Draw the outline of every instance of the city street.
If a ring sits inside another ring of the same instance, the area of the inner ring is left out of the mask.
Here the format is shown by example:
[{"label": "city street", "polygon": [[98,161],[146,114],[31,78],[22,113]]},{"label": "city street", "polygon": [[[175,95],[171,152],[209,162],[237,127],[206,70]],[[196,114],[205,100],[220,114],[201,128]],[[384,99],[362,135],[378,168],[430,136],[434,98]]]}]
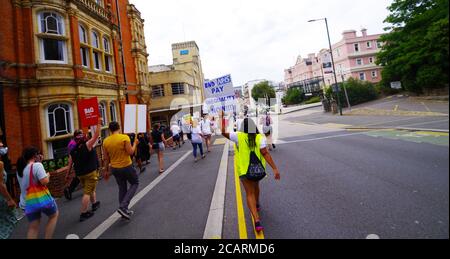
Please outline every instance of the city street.
[{"label": "city street", "polygon": [[[220,137],[216,137],[213,149],[204,160],[194,163],[189,141],[180,150],[167,149],[165,159],[167,172],[159,176],[155,155],[140,177],[140,186],[131,208],[135,212],[131,221],[122,220],[116,212],[118,189],[114,179],[100,181],[97,192],[101,207],[92,218],[82,223],[78,222],[81,191],[76,192],[72,201],[68,201],[64,198],[58,199],[60,215],[54,238],[63,238],[73,233],[80,238],[98,238],[203,239],[211,207],[215,207],[213,198],[220,169],[225,168],[226,176],[223,221],[208,225],[209,230],[222,232],[218,238],[230,239],[249,238],[283,239],[338,238],[364,239],[370,236],[384,239],[397,238],[449,238],[449,173],[448,102],[425,105],[436,114],[404,115],[346,115],[341,117],[323,113],[320,107],[295,112],[278,117],[278,146],[272,154],[281,174],[281,182],[276,182],[273,178],[272,170],[268,168],[268,177],[261,182],[261,215],[265,233],[255,236],[250,214],[245,203],[245,193],[242,185],[236,184],[233,167],[233,151],[227,152],[228,144]],[[398,106],[410,112],[417,111],[413,100],[402,98],[392,100],[383,100],[357,108],[384,109]],[[27,221],[22,219],[11,238],[26,238]],[[401,129],[413,127],[421,129],[416,131]]]}]

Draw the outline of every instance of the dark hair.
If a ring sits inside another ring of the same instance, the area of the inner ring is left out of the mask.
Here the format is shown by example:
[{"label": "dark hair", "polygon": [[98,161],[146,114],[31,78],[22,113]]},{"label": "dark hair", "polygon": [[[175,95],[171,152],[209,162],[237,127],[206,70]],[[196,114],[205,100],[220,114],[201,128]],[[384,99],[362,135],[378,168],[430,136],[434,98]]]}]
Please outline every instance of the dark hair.
[{"label": "dark hair", "polygon": [[39,154],[39,150],[37,148],[33,147],[28,147],[23,151],[22,156],[18,159],[17,164],[17,172],[20,177],[23,177],[23,171],[27,165],[28,161],[32,159]]},{"label": "dark hair", "polygon": [[161,124],[157,123],[153,125],[153,130],[158,130],[160,127],[160,125]]},{"label": "dark hair", "polygon": [[242,123],[241,129],[243,129],[243,132],[248,134],[248,145],[252,150],[255,149],[256,145],[256,137],[259,132],[257,127],[255,123],[252,119],[248,118],[245,118]]},{"label": "dark hair", "polygon": [[118,122],[112,121],[114,122],[110,122],[109,125],[109,130],[112,132],[118,131],[120,128],[120,126]]},{"label": "dark hair", "polygon": [[82,134],[84,134],[82,130],[81,129],[77,129],[77,131],[76,129],[73,135],[74,138],[79,135]]}]

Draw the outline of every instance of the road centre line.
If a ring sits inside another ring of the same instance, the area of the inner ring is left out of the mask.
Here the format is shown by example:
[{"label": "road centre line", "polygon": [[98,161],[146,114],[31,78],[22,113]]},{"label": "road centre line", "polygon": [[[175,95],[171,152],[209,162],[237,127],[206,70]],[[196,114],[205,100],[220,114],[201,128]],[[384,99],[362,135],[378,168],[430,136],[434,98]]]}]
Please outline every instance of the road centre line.
[{"label": "road centre line", "polygon": [[[136,195],[134,197],[131,202],[129,207],[131,208],[138,202],[143,198],[167,176],[193,152],[189,151],[185,154],[171,166],[162,174],[159,176]],[[115,211],[111,216],[93,230],[86,236],[85,235],[84,239],[97,239],[118,220],[122,217]]]},{"label": "road centre line", "polygon": [[[236,201],[237,215],[238,221],[239,239],[248,239],[247,229],[245,217],[243,204],[242,199],[242,195],[240,185],[240,181],[236,168],[236,164],[233,160],[234,168],[234,173],[233,173],[235,180],[235,191]],[[235,152],[235,158],[233,159],[236,159],[236,154]]]},{"label": "road centre line", "polygon": [[218,174],[214,191],[206,224],[204,232],[203,239],[221,239],[222,237],[223,222],[225,205],[226,185],[227,177],[228,161],[228,157],[229,145],[226,141],[225,143],[222,156],[219,168]]}]

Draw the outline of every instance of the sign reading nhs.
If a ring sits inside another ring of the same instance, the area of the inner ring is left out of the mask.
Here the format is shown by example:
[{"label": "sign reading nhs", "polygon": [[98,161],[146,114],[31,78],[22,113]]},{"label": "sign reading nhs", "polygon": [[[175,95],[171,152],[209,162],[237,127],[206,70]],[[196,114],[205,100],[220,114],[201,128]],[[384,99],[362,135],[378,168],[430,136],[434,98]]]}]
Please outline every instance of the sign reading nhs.
[{"label": "sign reading nhs", "polygon": [[189,50],[181,50],[180,53],[180,55],[189,55]]}]

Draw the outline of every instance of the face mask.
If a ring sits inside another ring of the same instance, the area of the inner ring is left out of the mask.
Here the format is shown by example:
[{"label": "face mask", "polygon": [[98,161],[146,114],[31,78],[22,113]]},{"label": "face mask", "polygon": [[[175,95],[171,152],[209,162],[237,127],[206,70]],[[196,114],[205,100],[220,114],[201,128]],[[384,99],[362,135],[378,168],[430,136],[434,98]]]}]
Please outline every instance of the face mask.
[{"label": "face mask", "polygon": [[0,148],[0,156],[3,156],[7,154],[8,152],[8,148],[7,147],[4,147]]}]

